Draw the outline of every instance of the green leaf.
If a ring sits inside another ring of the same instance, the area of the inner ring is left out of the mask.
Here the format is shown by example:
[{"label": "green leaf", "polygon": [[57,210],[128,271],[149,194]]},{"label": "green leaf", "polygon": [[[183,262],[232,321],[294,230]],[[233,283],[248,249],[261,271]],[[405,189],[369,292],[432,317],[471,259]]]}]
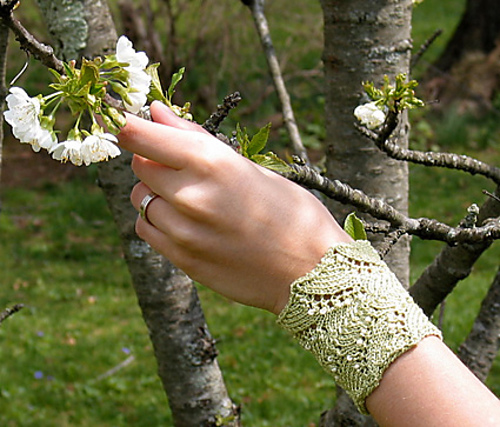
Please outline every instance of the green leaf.
[{"label": "green leaf", "polygon": [[363,225],[360,219],[356,216],[354,212],[348,215],[345,221],[344,226],[344,230],[355,240],[367,240],[367,235]]},{"label": "green leaf", "polygon": [[[65,68],[66,74],[67,76],[71,78],[74,77],[74,65],[72,63],[71,65],[64,62],[63,63],[63,67]],[[71,66],[72,64],[73,66]]]},{"label": "green leaf", "polygon": [[158,71],[159,63],[155,63],[150,65],[146,69],[146,73],[152,78],[151,82],[150,91],[148,97],[150,101],[157,100],[162,102],[166,104],[166,105],[170,105],[170,103],[163,93],[163,89],[160,80]]},{"label": "green leaf", "polygon": [[80,74],[80,81],[82,86],[85,86],[90,83],[92,85],[96,84],[99,79],[99,69],[96,64],[90,61],[83,59]]},{"label": "green leaf", "polygon": [[167,92],[168,100],[171,101],[174,93],[175,93],[175,87],[182,79],[185,71],[185,67],[182,67],[177,73],[173,74],[170,86],[169,87]]},{"label": "green leaf", "polygon": [[248,154],[248,147],[250,143],[250,141],[247,133],[245,128],[242,129],[239,124],[240,123],[237,123],[236,130],[236,138],[240,147],[239,151],[241,155],[242,155],[247,158],[251,158]]},{"label": "green leaf", "polygon": [[63,82],[63,79],[60,73],[59,73],[55,70],[51,68],[49,68],[49,70],[53,75],[58,82],[61,83]]},{"label": "green leaf", "polygon": [[280,158],[273,152],[269,152],[265,154],[254,154],[250,159],[261,166],[279,173],[285,173],[294,172],[293,168],[290,167],[285,161]]},{"label": "green leaf", "polygon": [[268,123],[265,127],[261,128],[252,138],[247,148],[247,153],[249,157],[257,154],[264,149],[267,143],[270,133],[271,123]]}]

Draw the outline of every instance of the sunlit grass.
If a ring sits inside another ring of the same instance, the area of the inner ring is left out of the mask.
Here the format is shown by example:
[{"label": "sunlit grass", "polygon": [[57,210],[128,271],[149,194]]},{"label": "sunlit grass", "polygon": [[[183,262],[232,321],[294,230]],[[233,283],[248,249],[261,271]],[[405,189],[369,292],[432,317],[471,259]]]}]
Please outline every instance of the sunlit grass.
[{"label": "sunlit grass", "polygon": [[[2,267],[0,303],[1,308],[17,303],[25,303],[25,308],[0,326],[0,425],[10,426],[121,425],[168,425],[169,410],[156,373],[151,348],[119,249],[119,243],[101,192],[93,183],[84,180],[34,191],[18,189],[5,192],[3,196],[4,208],[0,221],[1,236],[0,257]],[[98,378],[132,355],[135,360],[115,375],[102,379]]]},{"label": "sunlit grass", "polygon": [[[2,293],[0,297],[0,308],[21,302],[27,307],[0,326],[0,426],[91,426],[154,426],[171,424],[167,402],[156,374],[155,360],[119,247],[119,242],[103,197],[91,178],[33,190],[13,189],[4,192],[0,229],[2,240],[0,251]],[[306,426],[317,421],[320,413],[334,404],[334,385],[310,355],[299,348],[286,333],[278,328],[272,315],[228,301],[201,287],[199,291],[210,328],[220,352],[219,359],[231,397],[242,406],[243,419],[248,426]],[[455,224],[464,214],[466,208],[471,202],[482,203],[481,188],[492,188],[485,180],[455,172],[412,167],[412,215],[431,216]],[[456,349],[469,330],[482,298],[498,267],[499,246],[495,245],[478,263],[472,276],[460,284],[448,300],[443,328],[447,342]],[[442,245],[414,239],[412,256],[413,278],[423,269]],[[500,374],[497,362],[488,383],[498,394],[500,387]],[[110,377],[98,378],[131,356],[134,360]],[[493,153],[482,154],[493,161]]]}]

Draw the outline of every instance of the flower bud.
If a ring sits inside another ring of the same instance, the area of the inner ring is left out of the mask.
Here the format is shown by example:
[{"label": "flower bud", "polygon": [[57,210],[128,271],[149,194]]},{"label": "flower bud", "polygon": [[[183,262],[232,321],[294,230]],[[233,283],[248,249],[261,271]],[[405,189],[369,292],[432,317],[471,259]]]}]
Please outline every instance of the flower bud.
[{"label": "flower bud", "polygon": [[384,123],[385,119],[385,113],[377,106],[375,102],[371,102],[359,106],[354,110],[354,114],[361,124],[365,126],[369,129],[374,129],[378,127]]}]

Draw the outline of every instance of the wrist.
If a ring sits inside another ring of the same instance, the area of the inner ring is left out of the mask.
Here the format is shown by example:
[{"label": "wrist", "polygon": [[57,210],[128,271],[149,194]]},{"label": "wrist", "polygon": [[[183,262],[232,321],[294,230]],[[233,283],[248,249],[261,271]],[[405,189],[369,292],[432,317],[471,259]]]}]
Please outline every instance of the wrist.
[{"label": "wrist", "polygon": [[316,267],[309,273],[294,282],[291,287],[289,301],[278,317],[278,323],[291,332],[303,347],[313,353],[321,364],[347,392],[361,411],[366,413],[365,400],[378,385],[385,370],[399,356],[417,344],[420,340],[429,335],[441,336],[439,330],[429,321],[367,241],[357,241],[351,244],[340,244],[330,249]]}]

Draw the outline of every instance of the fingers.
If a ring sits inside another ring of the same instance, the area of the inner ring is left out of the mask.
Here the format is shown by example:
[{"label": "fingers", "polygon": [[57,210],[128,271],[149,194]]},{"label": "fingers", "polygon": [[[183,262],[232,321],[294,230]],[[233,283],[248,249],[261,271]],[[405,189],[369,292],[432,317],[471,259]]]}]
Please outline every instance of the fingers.
[{"label": "fingers", "polygon": [[198,143],[196,138],[189,138],[191,143],[184,143],[188,139],[186,135],[187,131],[145,120],[133,115],[127,114],[127,123],[118,136],[121,147],[144,157],[177,169],[181,169],[184,165],[192,149],[192,146]]},{"label": "fingers", "polygon": [[127,113],[127,123],[118,136],[121,147],[147,158],[176,169],[182,169],[194,153],[198,152],[215,138],[204,132],[200,131],[199,126],[177,117],[173,117],[159,106],[160,103],[155,103],[154,116],[168,123],[167,125],[148,121]]},{"label": "fingers", "polygon": [[175,196],[186,183],[186,177],[182,175],[182,171],[177,170],[140,156],[134,155],[132,162],[132,169],[139,180],[147,186],[150,190],[159,195],[166,201],[170,203],[174,202]]},{"label": "fingers", "polygon": [[[179,247],[190,247],[192,251],[198,246],[197,242],[203,237],[204,232],[203,228],[199,222],[184,215],[175,208],[167,201],[159,195],[149,202],[143,218],[139,217],[136,224],[136,230],[139,236],[149,242],[151,232],[150,228],[154,228],[161,232],[170,241],[169,248],[175,245]],[[146,184],[140,183],[133,188],[131,195],[131,200],[134,207],[139,211],[142,202],[152,191]]]},{"label": "fingers", "polygon": [[167,226],[170,224],[179,222],[178,215],[166,200],[159,194],[155,192],[148,186],[141,182],[139,182],[132,190],[130,198],[135,210],[140,211],[143,200],[153,193],[158,194],[158,197],[156,197],[149,202],[147,207],[144,211],[144,217],[138,217],[138,223],[143,222],[149,226],[152,226],[164,232],[168,232]]},{"label": "fingers", "polygon": [[170,126],[180,129],[184,130],[200,132],[200,133],[209,134],[208,132],[199,125],[193,122],[183,119],[178,116],[167,106],[161,102],[155,101],[151,105],[150,110],[153,121],[159,123]]},{"label": "fingers", "polygon": [[155,122],[148,121],[127,113],[127,123],[118,136],[121,147],[147,158],[176,169],[182,169],[187,163],[193,154],[197,153],[207,145],[217,140],[197,124],[183,119],[177,116],[166,106],[159,102],[154,102],[151,107],[151,113]]}]

